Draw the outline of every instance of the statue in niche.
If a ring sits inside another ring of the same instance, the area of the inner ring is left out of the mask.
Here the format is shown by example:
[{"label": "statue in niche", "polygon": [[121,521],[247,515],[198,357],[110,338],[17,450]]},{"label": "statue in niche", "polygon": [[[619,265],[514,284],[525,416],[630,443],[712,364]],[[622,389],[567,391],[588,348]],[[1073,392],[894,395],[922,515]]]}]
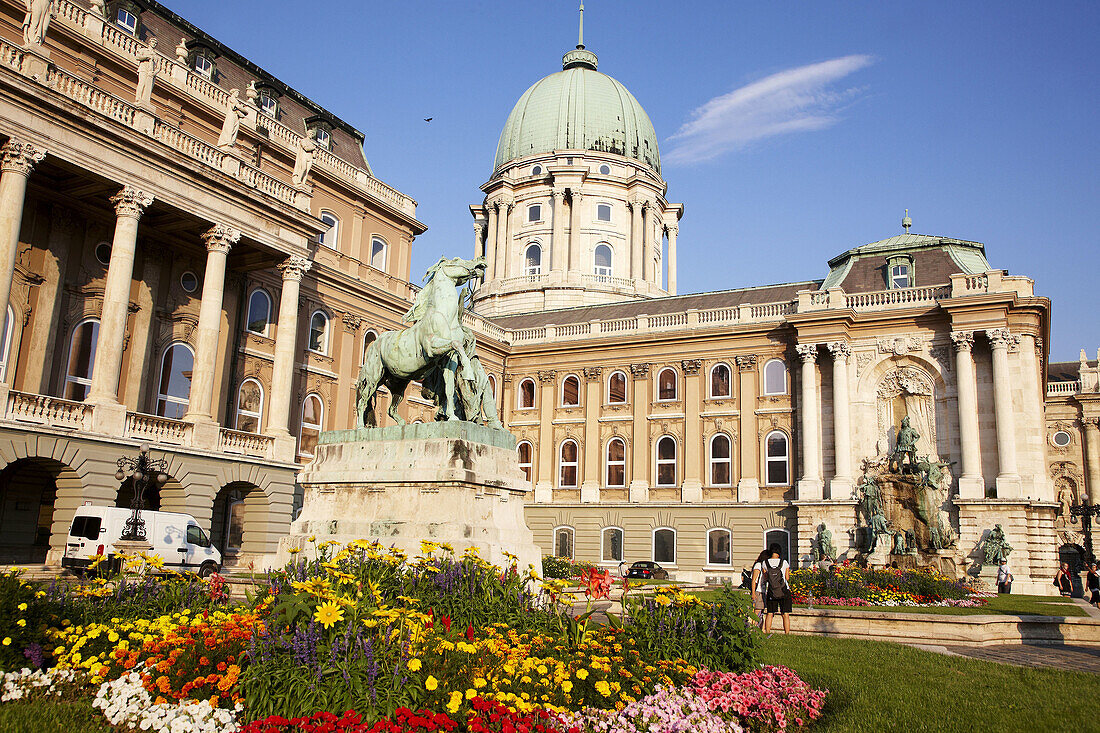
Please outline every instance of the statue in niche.
[{"label": "statue in niche", "polygon": [[894,450],[890,457],[889,464],[890,470],[900,473],[914,473],[917,469],[916,448],[917,442],[921,436],[911,425],[911,421],[908,415],[902,418],[900,427],[897,433]]},{"label": "statue in niche", "polygon": [[135,100],[140,105],[147,105],[151,103],[152,92],[156,75],[156,52],[157,38],[151,38],[147,46],[139,47],[135,53],[137,64],[138,81],[135,93]]},{"label": "statue in niche", "polygon": [[245,104],[240,99],[239,89],[233,88],[227,101],[227,109],[217,146],[222,147],[233,147],[239,133],[241,120],[247,115]]},{"label": "statue in niche", "polygon": [[935,413],[932,380],[923,370],[908,366],[893,370],[884,377],[877,390],[877,398],[880,436],[879,441],[879,454],[887,457],[891,470],[903,470],[905,457],[913,464],[917,454],[921,452],[936,455]]},{"label": "statue in niche", "polygon": [[984,544],[984,565],[998,566],[1003,561],[1007,559],[1013,548],[1007,542],[1005,534],[1000,524],[996,524],[994,528],[990,530]]},{"label": "statue in niche", "polygon": [[897,530],[892,533],[892,543],[891,554],[896,555],[902,555],[906,554],[906,538],[905,533],[899,530]]},{"label": "statue in niche", "polygon": [[905,540],[905,554],[916,554],[917,548],[916,538],[914,532],[911,530],[905,530],[904,534]]},{"label": "statue in niche", "polygon": [[814,563],[820,560],[836,560],[836,550],[831,532],[827,527],[825,523],[819,524],[817,536],[813,542],[811,549]]},{"label": "statue in niche", "polygon": [[865,520],[869,525],[872,517],[876,514],[881,513],[881,492],[874,478],[867,474],[865,474],[861,483],[858,487],[861,493],[861,497],[860,501]]},{"label": "statue in niche", "polygon": [[22,25],[23,35],[24,46],[41,46],[44,42],[49,24],[54,15],[54,0],[25,0],[26,14]]},{"label": "statue in niche", "polygon": [[292,176],[293,185],[298,188],[304,187],[309,177],[315,158],[316,144],[311,137],[307,135],[300,138],[297,145],[295,163]]}]

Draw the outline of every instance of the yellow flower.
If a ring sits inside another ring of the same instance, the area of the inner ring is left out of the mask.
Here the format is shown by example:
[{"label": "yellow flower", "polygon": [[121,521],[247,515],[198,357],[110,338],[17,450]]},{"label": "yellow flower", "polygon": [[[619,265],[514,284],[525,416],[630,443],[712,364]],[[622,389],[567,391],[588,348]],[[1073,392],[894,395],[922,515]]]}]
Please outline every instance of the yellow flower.
[{"label": "yellow flower", "polygon": [[289,548],[288,552],[293,555],[293,554],[297,554],[302,551],[301,550],[300,548],[292,547],[293,548]]},{"label": "yellow flower", "polygon": [[582,680],[586,679],[589,675],[588,671],[584,669],[578,669],[575,674],[577,678]]},{"label": "yellow flower", "polygon": [[316,542],[316,536],[314,535],[310,535],[307,539],[308,539],[308,541],[312,543]]},{"label": "yellow flower", "polygon": [[343,620],[343,609],[335,603],[330,601],[324,603],[317,607],[313,618],[327,629],[338,622]]},{"label": "yellow flower", "polygon": [[658,605],[663,606],[667,606],[671,605],[672,599],[667,595],[662,594],[658,595],[654,598],[654,602]]},{"label": "yellow flower", "polygon": [[477,696],[477,691],[471,688],[466,690],[465,695],[466,700],[471,700]]},{"label": "yellow flower", "polygon": [[422,666],[421,660],[417,658],[411,658],[408,663],[408,669],[415,672],[420,670]]},{"label": "yellow flower", "polygon": [[456,713],[461,704],[462,700],[462,692],[455,691],[451,693],[450,699],[446,707],[449,712]]},{"label": "yellow flower", "polygon": [[25,627],[26,625],[26,620],[24,619],[20,619],[17,621],[17,625],[21,627]]},{"label": "yellow flower", "polygon": [[435,677],[430,675],[425,681],[425,688],[430,691],[435,691],[438,687],[438,681]]},{"label": "yellow flower", "polygon": [[487,681],[483,678],[478,677],[474,681],[474,686],[479,689],[484,687],[487,685]]},{"label": "yellow flower", "polygon": [[561,683],[561,687],[564,692],[568,693],[573,689],[573,684],[570,680],[566,680]]},{"label": "yellow flower", "polygon": [[18,605],[18,610],[22,611],[26,611],[28,607],[26,603],[22,603]]},{"label": "yellow flower", "polygon": [[594,686],[597,692],[598,692],[605,697],[609,697],[611,693],[611,689],[609,683],[603,680],[601,680],[596,682]]},{"label": "yellow flower", "polygon": [[10,637],[5,637],[2,641],[3,646],[8,646],[12,643]]}]

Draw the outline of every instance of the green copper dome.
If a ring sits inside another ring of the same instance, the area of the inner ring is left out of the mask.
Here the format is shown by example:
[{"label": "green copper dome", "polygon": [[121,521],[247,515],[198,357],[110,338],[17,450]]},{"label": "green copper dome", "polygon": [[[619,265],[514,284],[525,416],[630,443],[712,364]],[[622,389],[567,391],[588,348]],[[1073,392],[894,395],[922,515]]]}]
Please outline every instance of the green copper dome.
[{"label": "green copper dome", "polygon": [[617,154],[639,161],[659,175],[660,163],[656,135],[649,117],[635,98],[620,82],[596,70],[596,55],[579,46],[563,57],[563,71],[549,75],[532,85],[519,99],[508,118],[499,139],[494,166],[494,171],[514,160],[557,150],[587,150]]}]

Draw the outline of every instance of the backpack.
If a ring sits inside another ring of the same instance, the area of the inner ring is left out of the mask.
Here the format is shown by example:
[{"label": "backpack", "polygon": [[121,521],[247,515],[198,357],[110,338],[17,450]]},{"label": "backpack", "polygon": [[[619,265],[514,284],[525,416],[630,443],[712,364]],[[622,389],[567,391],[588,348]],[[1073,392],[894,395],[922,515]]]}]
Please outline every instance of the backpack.
[{"label": "backpack", "polygon": [[783,573],[781,561],[777,567],[772,567],[768,561],[764,562],[766,594],[769,598],[778,599],[785,597],[786,593],[786,584]]}]

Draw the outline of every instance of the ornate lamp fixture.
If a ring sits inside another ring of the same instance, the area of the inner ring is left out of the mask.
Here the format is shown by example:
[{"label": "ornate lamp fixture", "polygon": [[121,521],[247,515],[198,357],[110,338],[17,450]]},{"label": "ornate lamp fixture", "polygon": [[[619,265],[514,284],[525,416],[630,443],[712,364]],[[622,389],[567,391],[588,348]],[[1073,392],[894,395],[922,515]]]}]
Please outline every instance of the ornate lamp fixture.
[{"label": "ornate lamp fixture", "polygon": [[115,479],[121,483],[128,478],[132,479],[133,487],[131,506],[132,512],[125,525],[120,539],[126,541],[146,541],[145,523],[140,514],[144,506],[144,495],[147,488],[152,487],[159,488],[168,482],[168,476],[165,472],[168,466],[167,460],[149,458],[149,443],[143,443],[139,448],[139,455],[135,457],[120,457],[116,462],[118,469],[115,474]]}]

